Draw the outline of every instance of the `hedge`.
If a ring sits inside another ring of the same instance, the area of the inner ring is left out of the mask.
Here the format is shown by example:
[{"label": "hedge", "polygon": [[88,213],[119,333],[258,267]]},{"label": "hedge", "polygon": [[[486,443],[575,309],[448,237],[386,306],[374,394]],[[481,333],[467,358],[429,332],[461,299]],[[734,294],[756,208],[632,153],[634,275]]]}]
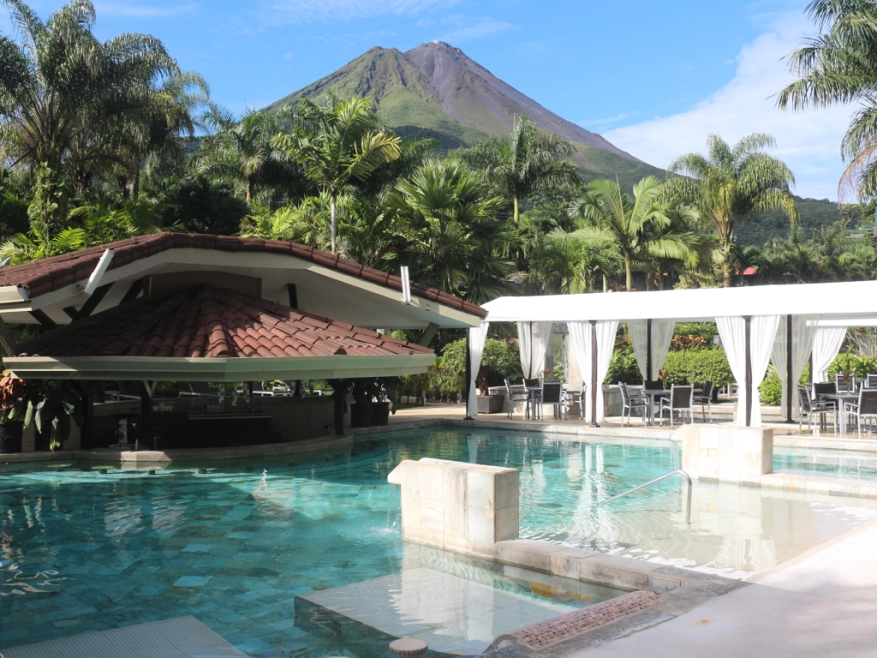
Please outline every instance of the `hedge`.
[{"label": "hedge", "polygon": [[718,388],[734,380],[724,349],[710,349],[708,350],[689,350],[670,352],[662,370],[667,374],[667,379],[670,384],[701,384],[708,381],[713,381]]}]

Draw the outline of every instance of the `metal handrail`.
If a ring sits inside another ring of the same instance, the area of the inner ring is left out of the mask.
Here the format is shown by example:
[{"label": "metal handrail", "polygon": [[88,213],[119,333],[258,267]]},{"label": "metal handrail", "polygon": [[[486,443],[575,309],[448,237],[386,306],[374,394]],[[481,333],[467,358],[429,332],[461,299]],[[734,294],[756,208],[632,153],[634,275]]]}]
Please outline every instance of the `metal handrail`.
[{"label": "metal handrail", "polygon": [[609,503],[675,475],[679,475],[686,480],[688,485],[686,517],[686,523],[690,524],[691,505],[692,497],[692,482],[691,478],[685,471],[679,470],[675,470],[659,477],[614,496],[599,502],[595,506],[601,506]]}]

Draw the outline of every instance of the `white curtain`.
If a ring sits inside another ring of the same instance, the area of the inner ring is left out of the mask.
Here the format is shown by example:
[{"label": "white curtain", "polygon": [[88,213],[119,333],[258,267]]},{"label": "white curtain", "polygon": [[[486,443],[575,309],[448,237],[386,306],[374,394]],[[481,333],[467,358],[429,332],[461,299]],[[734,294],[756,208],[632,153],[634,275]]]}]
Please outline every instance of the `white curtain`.
[{"label": "white curtain", "polygon": [[469,395],[467,401],[466,418],[474,418],[478,413],[477,395],[478,397],[477,378],[480,367],[489,326],[489,322],[482,322],[479,327],[472,328],[468,329],[469,347],[470,352],[469,355],[471,370],[471,375]]},{"label": "white curtain", "polygon": [[524,378],[531,379],[541,378],[544,368],[547,349],[552,336],[553,322],[518,322],[517,326],[522,370]]},{"label": "white curtain", "polygon": [[[592,386],[592,328],[590,322],[568,322],[569,333],[583,379],[587,385],[585,408],[585,418],[591,420]],[[618,325],[617,321],[596,322],[597,350],[597,398],[596,418],[598,423],[605,419],[602,383],[606,376],[614,349],[615,341]]]},{"label": "white curtain", "polygon": [[812,381],[818,383],[828,381],[828,370],[841,348],[847,332],[846,327],[820,327],[815,333],[813,348],[813,364],[814,376]]},{"label": "white curtain", "polygon": [[791,395],[792,411],[792,418],[797,419],[800,413],[798,399],[798,384],[808,361],[813,345],[816,328],[812,318],[808,321],[807,317],[795,316],[792,321],[792,383],[787,382],[788,366],[787,358],[788,348],[787,343],[788,333],[787,329],[788,321],[787,317],[783,317],[779,324],[771,358],[782,383],[782,411],[786,412],[788,396]]},{"label": "white curtain", "polygon": [[760,397],[757,390],[764,378],[773,348],[780,316],[773,316],[756,316],[751,319],[750,357],[753,391],[748,391],[746,385],[746,343],[745,339],[746,323],[742,316],[725,316],[716,318],[720,336],[726,352],[732,372],[738,384],[738,405],[734,423],[745,426],[747,401],[752,395],[752,409],[750,427],[761,427]]},{"label": "white curtain", "polygon": [[644,320],[627,321],[632,344],[639,369],[644,379],[653,381],[658,379],[658,370],[662,369],[668,355],[676,324],[675,320],[652,320],[652,373],[645,373],[648,360],[648,321]]}]

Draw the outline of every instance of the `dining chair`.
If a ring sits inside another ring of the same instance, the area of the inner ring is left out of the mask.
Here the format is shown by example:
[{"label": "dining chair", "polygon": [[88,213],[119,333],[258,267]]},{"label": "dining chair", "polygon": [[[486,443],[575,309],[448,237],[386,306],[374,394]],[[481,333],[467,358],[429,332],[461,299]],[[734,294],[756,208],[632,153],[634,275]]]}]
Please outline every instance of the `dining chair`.
[{"label": "dining chair", "polygon": [[512,420],[516,401],[525,403],[525,417],[529,417],[529,410],[530,396],[526,391],[518,392],[513,391],[508,377],[504,381],[508,398],[508,402],[507,417]]},{"label": "dining chair", "polygon": [[544,382],[542,388],[542,393],[540,402],[540,406],[549,405],[553,405],[555,418],[566,419],[566,405],[561,382]]},{"label": "dining chair", "polygon": [[641,409],[643,424],[645,424],[646,417],[646,413],[650,403],[644,395],[631,395],[626,383],[620,382],[618,384],[622,398],[622,425],[625,425],[625,415],[627,419],[627,426],[629,426],[632,412],[635,409]]},{"label": "dining chair", "polygon": [[526,418],[530,418],[530,409],[532,409],[533,417],[534,419],[538,418],[537,413],[541,413],[541,407],[542,387],[538,378],[531,379],[525,378],[523,380],[525,390],[530,398],[530,405],[529,403]]},{"label": "dining chair", "polygon": [[872,426],[871,421],[877,419],[877,390],[863,388],[859,393],[858,402],[845,405],[849,416],[855,416],[857,420],[857,428],[859,435],[861,435],[862,425],[862,420],[865,419],[869,421],[869,430]]},{"label": "dining chair", "polygon": [[808,431],[812,432],[813,417],[818,415],[820,427],[825,425],[825,416],[828,414],[834,414],[833,426],[835,434],[837,433],[838,418],[837,415],[837,405],[832,401],[816,399],[811,399],[805,387],[798,386],[799,398],[799,433],[802,433],[802,421],[806,415],[808,422]]},{"label": "dining chair", "polygon": [[674,413],[679,413],[684,424],[684,415],[687,411],[691,423],[693,423],[693,386],[689,385],[680,385],[672,384],[669,398],[662,398],[660,403],[659,412],[659,416],[660,424],[663,425],[663,413],[665,410],[669,411],[670,426],[673,427],[673,423]]},{"label": "dining chair", "polygon": [[715,382],[709,381],[702,385],[702,393],[693,397],[693,402],[700,405],[702,409],[703,420],[706,422],[706,415],[704,407],[708,408],[709,412],[709,422],[712,423],[711,405],[711,401],[715,388]]}]

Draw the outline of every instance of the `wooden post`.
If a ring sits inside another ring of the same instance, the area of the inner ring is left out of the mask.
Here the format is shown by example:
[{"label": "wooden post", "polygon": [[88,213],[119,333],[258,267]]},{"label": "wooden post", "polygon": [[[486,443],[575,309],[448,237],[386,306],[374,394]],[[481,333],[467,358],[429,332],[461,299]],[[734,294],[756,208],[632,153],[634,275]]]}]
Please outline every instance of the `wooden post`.
[{"label": "wooden post", "polygon": [[647,319],[647,348],[646,371],[646,381],[653,381],[652,362],[653,357],[652,352],[653,349],[652,344],[652,319]]},{"label": "wooden post", "polygon": [[745,326],[745,390],[747,394],[746,400],[745,417],[745,426],[750,428],[751,424],[752,405],[754,397],[753,386],[753,376],[751,362],[751,316],[744,316]]},{"label": "wooden post", "polygon": [[137,434],[142,449],[157,449],[158,447],[154,435],[152,419],[152,391],[150,385],[144,381],[140,381],[141,413],[140,423]]},{"label": "wooden post", "polygon": [[786,423],[793,423],[793,416],[792,393],[798,382],[792,382],[793,374],[793,366],[792,362],[793,356],[793,347],[792,343],[793,337],[793,317],[791,314],[787,316],[787,327],[786,338],[787,342],[786,349],[787,367],[786,371],[787,389],[786,412]]},{"label": "wooden post", "polygon": [[591,327],[591,420],[590,427],[599,427],[597,420],[597,371],[598,373],[597,362],[598,357],[597,350],[597,338],[596,321],[590,321]]},{"label": "wooden post", "polygon": [[343,435],[344,429],[344,419],[346,400],[346,396],[349,385],[348,380],[330,380],[333,390],[333,402],[334,414],[335,434],[339,436]]},{"label": "wooden post", "polygon": [[470,414],[469,403],[471,388],[472,373],[471,356],[471,341],[468,328],[466,331],[466,352],[465,375],[465,397],[466,411],[465,420],[472,420],[475,418]]}]

